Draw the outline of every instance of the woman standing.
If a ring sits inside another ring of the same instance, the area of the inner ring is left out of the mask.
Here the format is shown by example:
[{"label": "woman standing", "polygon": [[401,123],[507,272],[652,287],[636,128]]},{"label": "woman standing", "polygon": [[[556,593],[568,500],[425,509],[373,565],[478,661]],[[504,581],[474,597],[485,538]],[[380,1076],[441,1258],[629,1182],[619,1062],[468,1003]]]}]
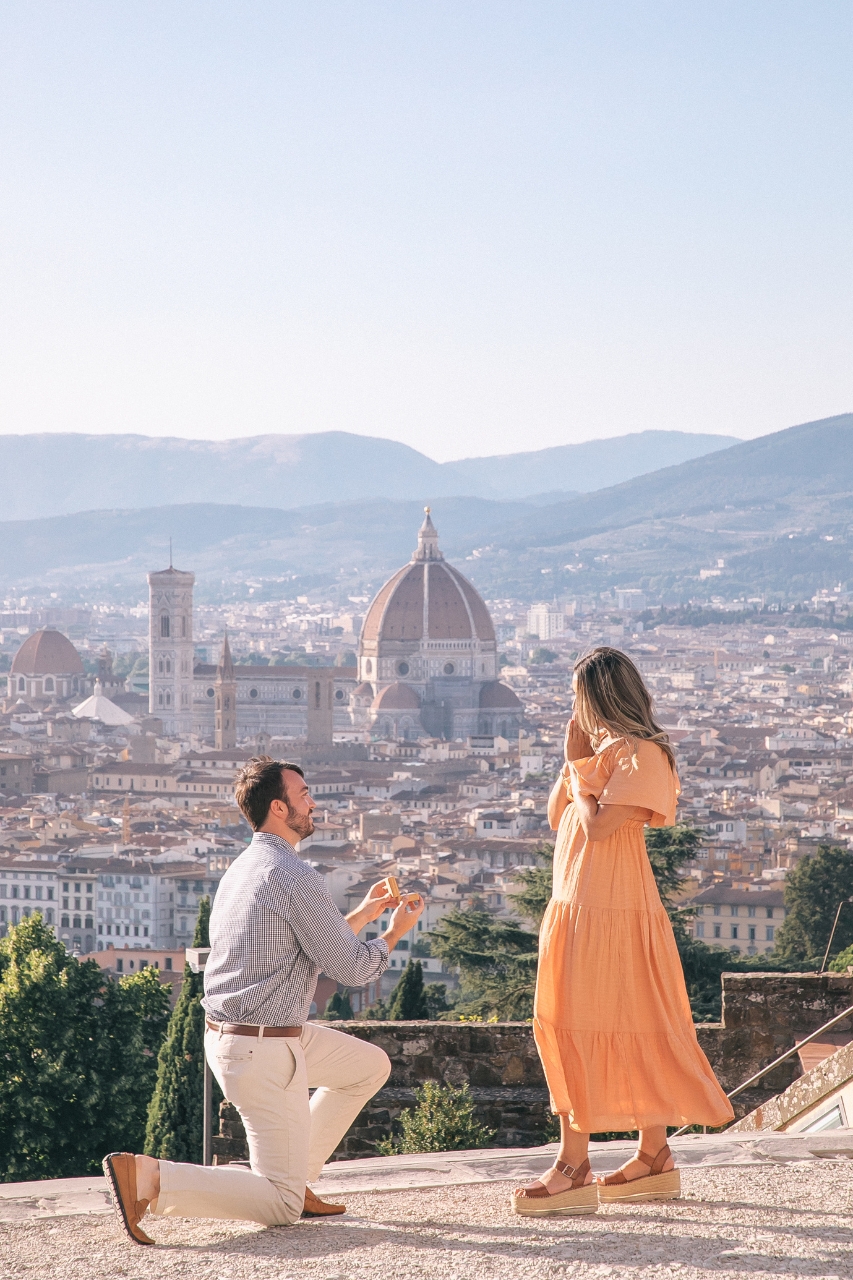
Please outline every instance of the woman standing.
[{"label": "woman standing", "polygon": [[[552,896],[541,925],[539,966],[534,1012],[534,1034],[562,1134],[558,1161],[541,1179],[513,1194],[515,1212],[530,1215],[594,1212],[599,1201],[669,1199],[680,1195],[680,1179],[666,1141],[666,1126],[689,1124],[722,1125],[734,1115],[698,1043],[674,935],[645,850],[643,827],[674,824],[679,788],[673,753],[666,734],[654,720],[651,698],[635,665],[622,651],[600,646],[578,661],[574,671],[575,709],[566,734],[566,763],[549,798],[548,817],[557,834]],[[590,1132],[639,1130],[638,1154],[615,1173],[594,1184],[587,1156]]]}]

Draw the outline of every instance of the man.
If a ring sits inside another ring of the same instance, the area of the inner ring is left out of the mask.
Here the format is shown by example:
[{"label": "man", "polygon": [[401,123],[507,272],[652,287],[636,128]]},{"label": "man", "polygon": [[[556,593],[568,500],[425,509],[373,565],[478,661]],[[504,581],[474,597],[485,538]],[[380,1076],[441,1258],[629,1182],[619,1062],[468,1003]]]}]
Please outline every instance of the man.
[{"label": "man", "polygon": [[[324,1204],[309,1188],[367,1100],[379,1090],[390,1073],[390,1060],[380,1048],[307,1019],[319,971],[353,988],[376,981],[387,966],[389,953],[423,913],[423,899],[401,900],[390,895],[384,881],[373,886],[360,906],[344,918],[332,902],[321,876],[297,856],[293,846],[313,832],[313,802],[300,766],[262,756],[251,759],[238,775],[235,798],[254,831],[252,841],[223,877],[211,914],[211,949],[205,971],[206,1057],[225,1097],[239,1110],[248,1137],[251,1169],[180,1164],[129,1153],[113,1153],[103,1161],[119,1220],[136,1243],[153,1244],[139,1222],[144,1214],[252,1220],[266,1225],[294,1223],[299,1217],[345,1212],[344,1206]],[[363,944],[355,935],[390,907],[394,907],[388,930],[381,938]]]}]

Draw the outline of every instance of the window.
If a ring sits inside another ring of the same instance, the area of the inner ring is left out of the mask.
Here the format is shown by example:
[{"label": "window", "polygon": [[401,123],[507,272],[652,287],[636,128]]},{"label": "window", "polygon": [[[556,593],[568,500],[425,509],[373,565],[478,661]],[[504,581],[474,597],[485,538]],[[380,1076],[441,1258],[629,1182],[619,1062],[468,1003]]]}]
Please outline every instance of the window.
[{"label": "window", "polygon": [[397,668],[398,674],[406,677],[409,673],[410,668],[408,663],[404,661],[398,662]]},{"label": "window", "polygon": [[335,691],[335,699],[339,701],[343,701],[345,697],[344,691],[340,689]]},{"label": "window", "polygon": [[250,698],[255,699],[257,698],[259,693],[258,689],[254,687],[250,689]]},{"label": "window", "polygon": [[301,699],[302,695],[302,691],[298,688],[293,688],[292,695],[293,699],[297,700]]},{"label": "window", "polygon": [[[370,659],[366,659],[364,667],[366,674],[372,674],[372,663]],[[21,687],[23,687],[23,680],[21,683]]]},{"label": "window", "polygon": [[66,928],[70,927],[70,919],[68,915],[62,915],[61,920],[61,927]]},{"label": "window", "polygon": [[739,936],[739,925],[731,925],[731,937],[736,940]]},{"label": "window", "polygon": [[769,941],[775,941],[775,927],[768,925],[766,928],[766,939]]},{"label": "window", "polygon": [[455,668],[454,664],[451,662],[447,662],[449,663],[445,663],[443,670],[444,674],[448,676],[454,674]]},{"label": "window", "polygon": [[170,638],[170,622],[169,615],[165,613],[161,615],[160,624],[160,634],[162,638]]},{"label": "window", "polygon": [[173,966],[172,963],[172,957],[168,955],[165,959],[165,969],[171,971]]},{"label": "window", "polygon": [[714,904],[713,909],[713,915],[721,915],[721,908],[719,904]]},{"label": "window", "polygon": [[185,615],[181,618],[181,631],[182,637],[187,637],[187,619]]},{"label": "window", "polygon": [[713,929],[713,934],[714,938],[721,938],[721,926],[718,924],[714,924]]},{"label": "window", "polygon": [[730,914],[733,916],[739,916],[739,907],[736,905],[730,905]]},{"label": "window", "polygon": [[705,927],[703,922],[697,922],[695,928],[695,936],[699,938],[704,938],[705,934]]},{"label": "window", "polygon": [[116,962],[116,968],[118,972],[123,972],[123,958],[118,958]]},{"label": "window", "polygon": [[215,695],[215,690],[213,687],[209,687],[206,692],[208,698],[213,698]]},{"label": "window", "polygon": [[773,919],[773,907],[766,907],[766,915],[768,919]]},{"label": "window", "polygon": [[45,692],[53,692],[55,688],[54,681],[52,677],[46,677],[44,682],[44,686]]},{"label": "window", "polygon": [[754,926],[749,926],[748,931],[748,937],[750,942],[754,942],[756,939],[756,930]]}]

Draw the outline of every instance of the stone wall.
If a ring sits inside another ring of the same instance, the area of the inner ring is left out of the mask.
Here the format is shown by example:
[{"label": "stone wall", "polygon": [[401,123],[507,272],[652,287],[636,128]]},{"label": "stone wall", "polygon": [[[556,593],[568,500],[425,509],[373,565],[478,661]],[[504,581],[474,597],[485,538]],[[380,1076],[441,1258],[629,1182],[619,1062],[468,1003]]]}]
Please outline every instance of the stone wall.
[{"label": "stone wall", "polygon": [[[554,1134],[547,1089],[529,1023],[349,1022],[335,1024],[335,1028],[382,1047],[392,1060],[390,1081],[361,1112],[335,1155],[336,1160],[375,1154],[375,1143],[393,1131],[401,1110],[413,1104],[415,1087],[430,1079],[457,1086],[467,1082],[477,1105],[478,1119],[496,1131],[493,1144],[500,1147],[539,1145]],[[853,1003],[853,976],[830,974],[754,974],[724,974],[722,1022],[697,1026],[699,1040],[726,1092],[731,1090],[804,1037]],[[236,1110],[223,1102],[219,1135],[213,1139],[217,1164],[247,1157],[244,1131]],[[740,1117],[786,1088],[802,1072],[796,1056],[735,1102]]]}]

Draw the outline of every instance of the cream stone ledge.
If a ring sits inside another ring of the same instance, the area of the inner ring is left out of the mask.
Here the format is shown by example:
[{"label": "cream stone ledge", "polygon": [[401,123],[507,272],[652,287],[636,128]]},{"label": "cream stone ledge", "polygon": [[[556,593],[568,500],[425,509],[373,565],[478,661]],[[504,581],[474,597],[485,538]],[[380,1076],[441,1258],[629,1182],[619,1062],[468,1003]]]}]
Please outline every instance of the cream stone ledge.
[{"label": "cream stone ledge", "polygon": [[[558,1147],[553,1144],[544,1147],[499,1149],[397,1156],[340,1161],[328,1166],[315,1186],[320,1195],[345,1195],[349,1193],[525,1181],[535,1178],[552,1164]],[[853,1160],[853,1128],[803,1136],[771,1133],[702,1135],[690,1135],[671,1141],[678,1163],[682,1168],[772,1165],[840,1158]],[[0,1222],[106,1213],[112,1211],[104,1178],[92,1177],[0,1184]],[[635,1150],[635,1144],[628,1142],[591,1143],[591,1165],[596,1173],[614,1170]]]}]

